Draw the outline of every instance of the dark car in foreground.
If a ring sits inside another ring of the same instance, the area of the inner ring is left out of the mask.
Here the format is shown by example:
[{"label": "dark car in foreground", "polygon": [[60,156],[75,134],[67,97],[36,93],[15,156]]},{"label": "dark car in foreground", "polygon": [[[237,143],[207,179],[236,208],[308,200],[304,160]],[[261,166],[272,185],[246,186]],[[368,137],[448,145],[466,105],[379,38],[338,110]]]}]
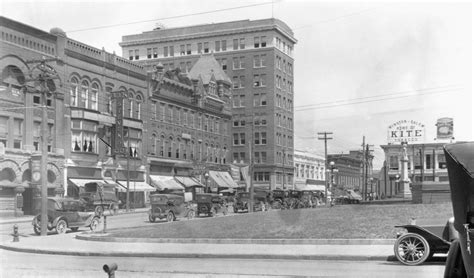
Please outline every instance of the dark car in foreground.
[{"label": "dark car in foreground", "polygon": [[[48,197],[47,202],[47,206],[48,222],[47,227],[48,231],[55,229],[58,234],[64,234],[69,227],[72,231],[77,231],[81,227],[88,227],[94,232],[98,227],[100,218],[96,216],[94,212],[84,212],[84,204],[82,201],[70,198],[62,197]],[[39,235],[41,232],[41,214],[37,214],[34,218],[32,222],[34,232]]]}]

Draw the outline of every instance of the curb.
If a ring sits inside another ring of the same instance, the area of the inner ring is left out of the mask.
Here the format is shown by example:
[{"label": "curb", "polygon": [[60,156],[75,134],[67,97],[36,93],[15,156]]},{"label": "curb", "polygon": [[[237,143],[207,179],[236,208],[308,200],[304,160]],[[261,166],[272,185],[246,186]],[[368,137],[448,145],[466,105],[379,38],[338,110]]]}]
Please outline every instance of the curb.
[{"label": "curb", "polygon": [[261,244],[284,245],[392,245],[395,243],[395,239],[232,239],[228,238],[224,239],[198,238],[129,238],[111,237],[106,234],[99,235],[93,234],[81,234],[74,237],[79,240],[109,242],[128,242],[159,243],[201,244]]},{"label": "curb", "polygon": [[142,257],[165,258],[188,258],[235,259],[272,259],[295,260],[333,260],[368,261],[390,261],[392,256],[385,256],[349,255],[290,255],[268,254],[213,254],[191,253],[184,254],[182,253],[147,253],[133,252],[135,253],[127,252],[105,252],[67,251],[47,250],[43,250],[31,248],[19,248],[0,244],[0,249],[18,252],[41,254],[61,255],[80,256],[118,257]]}]

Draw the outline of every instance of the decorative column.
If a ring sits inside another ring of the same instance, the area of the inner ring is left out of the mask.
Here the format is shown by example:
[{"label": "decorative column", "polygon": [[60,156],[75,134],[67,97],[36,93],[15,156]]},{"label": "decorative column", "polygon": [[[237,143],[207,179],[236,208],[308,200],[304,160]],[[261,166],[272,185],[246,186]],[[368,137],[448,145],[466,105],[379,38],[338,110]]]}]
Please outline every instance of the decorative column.
[{"label": "decorative column", "polygon": [[402,146],[403,150],[402,152],[401,165],[402,163],[401,172],[401,180],[400,180],[402,187],[402,197],[404,198],[411,199],[412,197],[412,193],[410,187],[410,180],[408,176],[409,175],[408,170],[408,162],[407,147],[407,143],[403,141]]}]

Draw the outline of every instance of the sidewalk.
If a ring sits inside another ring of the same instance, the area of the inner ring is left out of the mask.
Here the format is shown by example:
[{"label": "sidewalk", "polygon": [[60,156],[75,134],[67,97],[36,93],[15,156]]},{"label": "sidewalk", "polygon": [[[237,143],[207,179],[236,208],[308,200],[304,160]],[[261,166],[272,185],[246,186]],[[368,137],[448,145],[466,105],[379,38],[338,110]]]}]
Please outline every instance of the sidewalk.
[{"label": "sidewalk", "polygon": [[[393,253],[393,244],[387,244],[387,241],[379,241],[383,244],[357,244],[361,242],[354,242],[347,244],[327,244],[254,244],[250,243],[242,244],[232,243],[229,239],[227,243],[214,244],[198,243],[184,243],[174,242],[170,243],[150,242],[142,242],[102,241],[97,237],[106,237],[106,234],[69,233],[62,235],[20,237],[19,242],[13,242],[11,238],[0,243],[0,249],[22,252],[82,256],[140,257],[183,258],[223,258],[246,259],[283,259],[306,260],[348,260],[355,261],[378,260],[386,261]],[[83,240],[93,236],[95,240]]]}]

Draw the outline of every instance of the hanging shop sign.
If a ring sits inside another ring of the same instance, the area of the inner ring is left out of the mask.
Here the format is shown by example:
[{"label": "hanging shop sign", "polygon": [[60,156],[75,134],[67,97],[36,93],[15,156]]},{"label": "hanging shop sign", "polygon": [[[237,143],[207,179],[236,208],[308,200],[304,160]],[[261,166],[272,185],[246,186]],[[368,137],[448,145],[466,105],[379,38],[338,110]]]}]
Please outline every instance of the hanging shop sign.
[{"label": "hanging shop sign", "polygon": [[419,122],[412,120],[401,120],[396,122],[388,127],[388,136],[387,140],[389,144],[396,143],[406,142],[410,143],[417,142],[425,142],[425,125]]}]

